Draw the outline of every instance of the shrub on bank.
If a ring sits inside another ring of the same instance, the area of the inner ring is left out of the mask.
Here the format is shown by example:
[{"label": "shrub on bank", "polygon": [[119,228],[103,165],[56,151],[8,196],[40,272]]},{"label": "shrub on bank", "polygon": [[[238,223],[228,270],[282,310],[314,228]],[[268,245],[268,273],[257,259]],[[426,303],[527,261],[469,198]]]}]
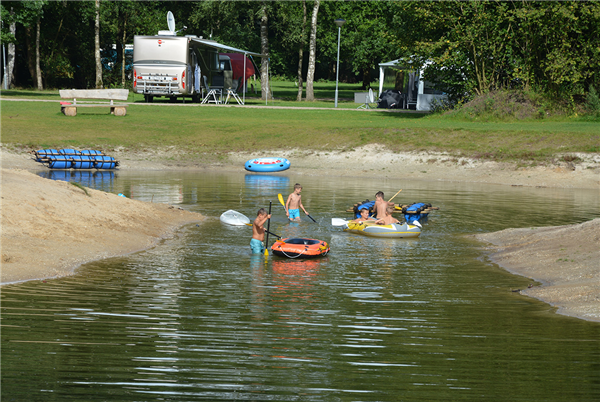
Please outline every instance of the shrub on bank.
[{"label": "shrub on bank", "polygon": [[443,112],[445,116],[478,121],[503,121],[539,119],[568,116],[587,115],[600,118],[600,97],[591,85],[590,90],[584,103],[580,101],[576,102],[572,97],[557,100],[547,95],[533,91],[515,90],[504,90],[494,91],[478,96],[463,104],[459,103],[453,107],[447,104],[435,105],[434,112]]}]

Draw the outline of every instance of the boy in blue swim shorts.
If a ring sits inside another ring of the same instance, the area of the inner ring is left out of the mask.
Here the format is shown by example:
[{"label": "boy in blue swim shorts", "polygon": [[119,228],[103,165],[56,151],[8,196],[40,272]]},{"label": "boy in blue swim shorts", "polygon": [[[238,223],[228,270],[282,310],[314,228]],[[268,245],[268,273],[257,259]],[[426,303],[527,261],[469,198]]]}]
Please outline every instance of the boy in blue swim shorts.
[{"label": "boy in blue swim shorts", "polygon": [[300,220],[300,218],[299,209],[289,209],[288,212],[288,216],[289,220]]},{"label": "boy in blue swim shorts", "polygon": [[253,254],[262,253],[264,249],[264,239],[265,231],[264,224],[267,220],[271,218],[271,214],[267,214],[266,209],[262,208],[258,210],[257,217],[254,221],[252,227],[253,233],[250,245]]},{"label": "boy in blue swim shorts", "polygon": [[287,201],[285,205],[286,213],[290,221],[301,221],[299,211],[300,207],[306,215],[309,215],[302,204],[301,197],[302,186],[300,184],[296,183],[294,187],[294,192],[289,195]]}]

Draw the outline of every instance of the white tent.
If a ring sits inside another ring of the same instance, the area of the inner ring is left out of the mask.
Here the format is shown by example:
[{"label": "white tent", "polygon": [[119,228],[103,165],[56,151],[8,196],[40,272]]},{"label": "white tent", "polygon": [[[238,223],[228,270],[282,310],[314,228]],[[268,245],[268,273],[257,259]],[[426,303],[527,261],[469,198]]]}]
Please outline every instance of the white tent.
[{"label": "white tent", "polygon": [[424,66],[415,67],[414,63],[410,60],[404,59],[398,59],[379,64],[380,71],[379,86],[379,96],[386,89],[396,89],[400,91],[404,94],[404,99],[401,108],[406,109],[415,109],[419,111],[429,111],[431,107],[431,102],[435,99],[445,98],[446,96],[443,92],[436,90],[426,81],[422,80],[422,70]]}]

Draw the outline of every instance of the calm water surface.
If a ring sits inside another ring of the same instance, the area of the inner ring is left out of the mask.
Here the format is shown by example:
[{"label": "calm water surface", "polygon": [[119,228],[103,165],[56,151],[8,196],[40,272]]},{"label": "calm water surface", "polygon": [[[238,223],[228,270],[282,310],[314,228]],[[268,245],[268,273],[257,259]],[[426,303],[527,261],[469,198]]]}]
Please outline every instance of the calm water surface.
[{"label": "calm water surface", "polygon": [[[550,306],[510,291],[528,286],[530,280],[510,274],[487,261],[480,245],[461,235],[505,229],[578,223],[600,215],[600,197],[596,191],[544,189],[454,183],[305,177],[290,173],[284,176],[170,172],[120,172],[106,175],[77,174],[72,179],[92,187],[146,201],[170,203],[208,216],[203,224],[184,227],[179,237],[134,255],[86,264],[75,276],[44,282],[36,281],[2,287],[2,401],[156,401],[235,400],[262,401],[417,401],[444,400],[547,401],[600,401],[600,324],[557,315]],[[382,189],[389,197],[402,187],[397,202],[428,202],[440,207],[430,218],[418,240],[373,239],[345,233],[329,225],[331,217],[348,217],[344,209]],[[249,255],[250,227],[224,227],[217,218],[224,210],[235,209],[252,218],[260,207],[266,207],[273,201],[272,231],[282,236],[315,237],[329,242],[333,250],[325,259],[305,261]],[[277,201],[277,193],[288,194],[297,180],[303,184],[303,203],[318,223],[287,224],[283,207]]]}]

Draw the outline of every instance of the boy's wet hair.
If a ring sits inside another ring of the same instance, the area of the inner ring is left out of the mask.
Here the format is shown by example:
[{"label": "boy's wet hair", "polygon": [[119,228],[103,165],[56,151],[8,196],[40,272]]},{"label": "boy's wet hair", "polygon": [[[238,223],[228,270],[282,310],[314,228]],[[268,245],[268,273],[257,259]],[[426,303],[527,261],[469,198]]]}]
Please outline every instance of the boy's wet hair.
[{"label": "boy's wet hair", "polygon": [[298,183],[297,182],[294,186],[294,190],[297,189],[302,189],[302,186]]},{"label": "boy's wet hair", "polygon": [[258,211],[257,216],[262,215],[266,215],[267,213],[265,209],[264,208],[260,208]]},{"label": "boy's wet hair", "polygon": [[378,196],[382,198],[384,198],[384,193],[382,191],[378,191],[375,195],[375,197],[379,197]]}]

